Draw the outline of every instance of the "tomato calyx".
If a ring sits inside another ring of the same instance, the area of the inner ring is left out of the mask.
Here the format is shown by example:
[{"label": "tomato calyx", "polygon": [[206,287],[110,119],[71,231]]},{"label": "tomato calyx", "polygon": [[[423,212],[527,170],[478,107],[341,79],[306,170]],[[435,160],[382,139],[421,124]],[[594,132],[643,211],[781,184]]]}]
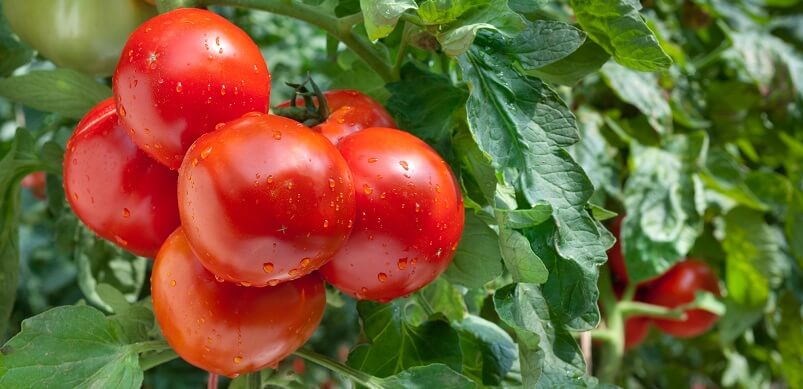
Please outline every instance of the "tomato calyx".
[{"label": "tomato calyx", "polygon": [[[299,122],[308,127],[313,127],[324,122],[328,118],[331,113],[326,99],[320,89],[308,73],[304,81],[300,83],[296,83],[286,82],[286,85],[294,89],[289,106],[285,107],[274,107],[272,110],[275,115],[286,117]],[[298,105],[298,99],[303,100],[303,106]]]}]

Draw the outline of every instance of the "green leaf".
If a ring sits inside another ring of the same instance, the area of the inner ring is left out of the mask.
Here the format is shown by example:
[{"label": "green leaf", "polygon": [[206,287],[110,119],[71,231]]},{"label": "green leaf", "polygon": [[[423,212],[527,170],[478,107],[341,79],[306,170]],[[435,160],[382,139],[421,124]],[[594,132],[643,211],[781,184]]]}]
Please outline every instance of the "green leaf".
[{"label": "green leaf", "polygon": [[27,63],[31,60],[33,53],[31,49],[22,43],[15,37],[5,21],[2,14],[2,9],[0,9],[0,77],[5,77],[11,74],[14,70]]},{"label": "green leaf", "polygon": [[44,71],[35,71],[22,75],[0,80],[0,95],[9,99],[43,111],[59,113],[71,118],[79,119],[91,108],[99,102],[111,96],[112,92],[110,88],[97,82],[91,77],[73,70],[65,69],[55,69]]},{"label": "green leaf", "polygon": [[765,90],[770,87],[776,76],[781,70],[786,70],[799,98],[803,99],[803,57],[792,47],[780,39],[770,34],[757,31],[727,31],[728,36],[732,43],[742,66],[758,85]]},{"label": "green leaf", "polygon": [[564,149],[579,140],[574,116],[556,94],[539,80],[521,75],[511,69],[510,59],[498,55],[499,47],[493,46],[496,41],[484,38],[483,33],[469,52],[458,60],[471,93],[467,105],[469,127],[481,150],[491,157],[494,168],[503,175],[530,204],[545,202],[553,207],[553,215],[559,227],[559,237],[552,242],[562,258],[581,267],[589,282],[587,286],[596,289],[597,266],[607,260],[606,250],[610,247],[604,244],[609,233],[598,226],[585,208],[594,188],[582,169]]},{"label": "green leaf", "polygon": [[456,56],[463,54],[468,50],[480,29],[489,29],[504,33],[511,33],[516,32],[524,28],[523,19],[509,8],[506,0],[425,0],[419,7],[418,14],[427,25],[439,25],[436,37],[440,44],[442,49],[447,55]]},{"label": "green leaf", "polygon": [[41,169],[41,162],[38,160],[34,145],[34,141],[28,131],[23,129],[18,129],[10,147],[0,159],[0,319],[0,337],[4,337],[6,329],[16,296],[19,268],[19,235],[18,221],[20,210],[20,200],[19,183],[25,175]]},{"label": "green leaf", "polygon": [[504,218],[504,222],[503,225],[508,228],[517,229],[525,228],[537,225],[543,223],[551,217],[553,210],[551,206],[545,202],[538,202],[528,209],[517,209],[513,210],[497,209],[496,214]]},{"label": "green leaf", "polygon": [[0,387],[15,388],[56,387],[85,388],[107,387],[124,388],[140,388],[143,378],[135,346],[131,344],[117,322],[106,318],[100,311],[88,306],[62,306],[23,321],[22,331],[7,342],[2,349],[3,357],[0,361]]},{"label": "green leaf", "polygon": [[[581,137],[579,142],[569,147],[568,150],[575,160],[581,165],[596,189],[595,197],[591,199],[604,204],[605,198],[598,192],[602,191],[617,198],[621,196],[620,184],[621,180],[621,169],[616,158],[618,150],[609,144],[601,133],[604,125],[604,119],[600,114],[585,107],[578,110],[577,115]],[[597,219],[603,220],[595,213]]]},{"label": "green leaf", "polygon": [[726,196],[737,203],[758,210],[763,210],[767,208],[756,196],[745,182],[748,172],[747,168],[741,165],[732,155],[722,148],[712,148],[709,152],[706,162],[705,169],[701,176],[707,187],[716,191]]},{"label": "green leaf", "polygon": [[465,318],[457,326],[460,338],[460,343],[463,356],[463,374],[484,385],[499,385],[512,366],[517,354],[517,347],[512,338],[505,331],[495,324],[480,317],[471,315]]},{"label": "green leaf", "polygon": [[803,362],[803,349],[799,346],[803,344],[803,318],[801,317],[800,302],[793,297],[791,293],[785,293],[781,299],[779,304],[781,309],[780,322],[777,329],[778,333],[778,344],[777,349],[781,356],[781,368],[788,384],[792,387],[801,387],[798,385],[803,384],[803,371],[799,368]]},{"label": "green leaf", "polygon": [[686,135],[669,136],[660,148],[642,146],[635,142],[631,143],[631,164],[633,171],[625,186],[625,202],[626,215],[622,224],[621,237],[624,255],[630,279],[639,282],[661,274],[687,254],[704,227],[702,217],[705,207],[702,183],[697,174],[706,156],[708,139],[705,133],[699,132]]},{"label": "green leaf", "polygon": [[551,64],[535,69],[526,72],[527,74],[538,77],[545,81],[558,84],[569,85],[573,85],[590,74],[600,69],[608,60],[610,56],[606,51],[592,40],[586,39],[584,43],[574,52],[568,56]]},{"label": "green leaf", "polygon": [[442,314],[447,317],[450,321],[461,321],[465,317],[467,310],[463,299],[463,295],[449,282],[443,278],[438,278],[419,292],[429,305],[432,310]]},{"label": "green leaf", "polygon": [[384,86],[389,90],[391,95],[387,103],[388,109],[397,121],[398,126],[424,139],[439,140],[449,135],[455,124],[455,114],[459,112],[467,97],[466,91],[461,88],[454,87],[449,79],[443,76],[428,72],[412,64],[408,64],[402,70],[402,80]]},{"label": "green leaf", "polygon": [[656,71],[668,68],[672,62],[671,58],[662,49],[654,33],[650,30],[639,12],[641,5],[638,0],[571,0],[570,2],[578,22],[589,37],[611,54],[617,62],[634,70],[647,71]]},{"label": "green leaf", "polygon": [[417,6],[414,0],[360,0],[360,7],[362,11],[365,22],[365,27],[369,38],[374,41],[387,36],[393,31],[399,19],[403,13],[410,9],[416,9]]},{"label": "green leaf", "polygon": [[97,237],[87,229],[81,227],[74,255],[78,270],[78,282],[81,289],[88,300],[103,307],[108,307],[96,291],[96,285],[101,284],[108,284],[122,292],[129,301],[134,301],[142,290],[147,272],[147,259],[133,255],[110,243]]},{"label": "green leaf", "polygon": [[585,375],[585,362],[578,346],[573,337],[565,328],[555,325],[550,309],[538,286],[527,284],[511,284],[496,291],[494,298],[494,306],[501,319],[512,328],[518,341],[523,383],[525,388],[567,388],[592,387],[596,384],[595,379]]},{"label": "green leaf", "polygon": [[549,273],[542,260],[533,251],[527,238],[519,232],[505,227],[506,219],[500,215],[499,247],[507,269],[515,282],[525,282],[539,284],[546,282]]},{"label": "green leaf", "polygon": [[480,288],[492,280],[502,275],[502,261],[499,245],[499,239],[496,232],[472,212],[467,210],[465,214],[465,223],[463,232],[453,260],[443,275],[451,282],[460,284],[470,288]]},{"label": "green leaf", "polygon": [[525,71],[537,69],[548,65],[565,58],[581,47],[585,40],[586,34],[580,30],[566,23],[554,21],[539,20],[532,22],[527,22],[525,30],[508,39],[502,44],[507,54],[514,57]]},{"label": "green leaf", "polygon": [[482,200],[484,204],[492,205],[495,204],[495,197],[497,189],[497,180],[496,173],[487,154],[481,151],[472,133],[468,128],[468,124],[463,120],[452,140],[452,144],[459,159],[461,167],[461,178],[465,186],[470,186],[470,183],[475,183],[476,191],[478,193],[475,197],[470,190],[466,195],[472,196],[472,200],[478,201]]},{"label": "green leaf", "polygon": [[668,96],[658,84],[655,74],[634,71],[615,63],[607,63],[602,68],[602,73],[606,82],[617,95],[624,101],[637,107],[646,117],[653,129],[661,134],[671,133],[672,128],[672,112],[668,100]]},{"label": "green leaf", "polygon": [[444,364],[435,363],[429,365],[409,368],[396,375],[385,378],[373,378],[370,380],[385,389],[418,389],[441,388],[468,389],[476,389],[478,386],[468,378],[454,371]]},{"label": "green leaf", "polygon": [[358,310],[363,321],[363,330],[371,343],[358,346],[352,350],[347,361],[348,365],[370,374],[380,377],[387,377],[416,366],[422,366],[434,363],[442,363],[456,371],[460,371],[462,364],[462,357],[460,353],[458,335],[445,320],[435,319],[427,321],[418,326],[412,325],[405,317],[406,300],[396,300],[388,304],[382,304],[364,301],[358,302]]},{"label": "green leaf", "polygon": [[787,235],[787,239],[790,244],[790,248],[792,253],[795,257],[799,266],[803,268],[803,239],[799,239],[798,237],[803,236],[803,192],[795,190],[791,198],[785,225],[785,231]]},{"label": "green leaf", "polygon": [[725,314],[718,320],[717,327],[720,337],[724,343],[731,343],[741,336],[764,317],[764,306],[748,306],[738,303],[730,298],[724,300],[725,308]]},{"label": "green leaf", "polygon": [[725,236],[723,242],[723,248],[727,254],[726,269],[726,281],[729,297],[739,304],[750,306],[763,306],[766,302],[770,295],[770,290],[778,286],[783,280],[784,276],[788,271],[788,260],[786,243],[781,229],[775,226],[768,225],[760,212],[741,207],[736,207],[725,216]]}]

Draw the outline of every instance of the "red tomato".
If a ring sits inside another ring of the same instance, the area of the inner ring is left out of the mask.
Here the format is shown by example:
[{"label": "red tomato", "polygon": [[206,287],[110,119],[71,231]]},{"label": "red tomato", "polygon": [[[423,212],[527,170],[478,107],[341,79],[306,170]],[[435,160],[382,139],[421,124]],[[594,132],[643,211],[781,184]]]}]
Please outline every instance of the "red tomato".
[{"label": "red tomato", "polygon": [[[346,136],[363,129],[373,127],[383,127],[396,128],[396,124],[383,106],[369,97],[355,90],[332,90],[323,93],[330,111],[329,117],[322,123],[313,128],[328,138],[332,143],[336,144]],[[289,107],[290,101],[282,102],[278,107]],[[297,104],[303,104],[303,99],[298,99]]]},{"label": "red tomato", "polygon": [[187,149],[201,134],[212,131],[218,123],[229,121],[251,111],[267,111],[270,88],[270,76],[259,49],[246,33],[225,19],[209,11],[191,8],[185,8],[162,14],[147,21],[132,33],[123,50],[113,81],[118,110],[124,124],[136,144],[154,158],[172,169],[178,168]]},{"label": "red tomato", "polygon": [[275,365],[305,343],[313,333],[321,320],[325,307],[325,287],[319,275],[313,274],[295,281],[268,288],[249,288],[219,281],[201,265],[190,246],[182,229],[178,229],[168,239],[159,252],[152,272],[151,285],[154,313],[165,338],[174,350],[186,361],[202,369],[231,377]]},{"label": "red tomato", "polygon": [[179,206],[181,219],[189,240],[208,269],[225,280],[258,286],[271,285],[301,277],[319,268],[339,249],[349,236],[355,215],[354,187],[346,161],[326,138],[291,119],[260,113],[251,113],[199,138],[189,150],[180,170],[179,181]]},{"label": "red tomato", "polygon": [[21,187],[29,189],[34,196],[39,199],[44,199],[46,195],[46,174],[42,171],[29,174],[22,179],[21,183]]},{"label": "red tomato", "polygon": [[629,350],[638,346],[645,340],[649,333],[650,319],[643,317],[631,317],[625,320],[625,348]]},{"label": "red tomato", "polygon": [[385,301],[409,294],[425,286],[445,270],[451,261],[462,232],[464,221],[464,212],[462,196],[451,170],[443,159],[423,141],[406,132],[384,128],[372,128],[363,130],[343,139],[338,146],[352,172],[356,189],[357,217],[352,235],[346,244],[320,271],[327,281],[344,292],[359,299]]},{"label": "red tomato", "polygon": [[119,123],[113,100],[109,98],[92,108],[78,125],[68,143],[64,159],[64,185],[66,196],[74,212],[89,228],[99,235],[138,255],[151,257],[155,255],[162,243],[179,224],[178,208],[176,198],[177,174],[158,163],[139,150],[127,135],[123,126]]},{"label": "red tomato", "polygon": [[611,231],[616,238],[615,244],[608,251],[608,262],[614,281],[625,285],[629,283],[629,279],[624,260],[621,244],[621,235],[620,233],[623,216],[616,217],[611,225]]},{"label": "red tomato", "polygon": [[[686,259],[673,267],[667,272],[649,284],[645,290],[644,299],[646,303],[673,308],[694,301],[696,291],[710,291],[719,297],[718,279],[711,269],[703,262],[692,259]],[[713,326],[719,317],[711,312],[699,309],[686,310],[687,320],[653,319],[656,326],[664,332],[677,337],[691,337],[699,335],[705,332]]]}]

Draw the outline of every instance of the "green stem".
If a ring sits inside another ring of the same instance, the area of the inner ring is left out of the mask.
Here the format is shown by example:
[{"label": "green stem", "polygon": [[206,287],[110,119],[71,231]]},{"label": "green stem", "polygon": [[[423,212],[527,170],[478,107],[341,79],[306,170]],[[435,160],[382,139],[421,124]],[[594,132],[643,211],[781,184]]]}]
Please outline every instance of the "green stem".
[{"label": "green stem", "polygon": [[145,341],[133,344],[132,345],[133,351],[138,353],[142,353],[154,351],[162,351],[170,349],[170,347],[168,343],[162,340],[154,340],[152,341]]},{"label": "green stem", "polygon": [[592,330],[591,333],[592,340],[595,340],[600,341],[605,343],[609,343],[613,341],[614,335],[608,330],[600,329],[596,329],[598,330]]},{"label": "green stem", "polygon": [[605,312],[605,316],[607,327],[607,336],[608,340],[602,350],[601,360],[599,366],[598,377],[602,383],[613,383],[619,371],[624,353],[624,319],[614,292],[610,274],[607,268],[601,268],[599,285],[600,295]]},{"label": "green stem", "polygon": [[255,372],[249,373],[245,376],[246,384],[246,389],[261,389],[262,386],[261,371],[257,371]]},{"label": "green stem", "polygon": [[157,366],[170,361],[179,357],[172,349],[168,349],[163,351],[152,353],[145,355],[140,356],[140,366],[143,371],[146,371]]},{"label": "green stem", "polygon": [[403,64],[407,52],[410,30],[410,25],[405,21],[403,24],[403,31],[399,48],[397,54],[396,59],[391,70],[394,79],[400,79],[400,71]]},{"label": "green stem", "polygon": [[294,355],[329,369],[351,379],[354,382],[372,389],[381,389],[381,387],[372,381],[372,376],[336,361],[326,356],[304,348],[300,348],[294,352]]},{"label": "green stem", "polygon": [[623,301],[619,303],[619,311],[621,315],[625,317],[640,316],[659,318],[666,318],[683,320],[685,316],[684,311],[635,301]]},{"label": "green stem", "polygon": [[419,292],[414,295],[417,303],[420,305],[428,317],[432,315],[435,311],[427,299]]},{"label": "green stem", "polygon": [[359,22],[358,15],[361,19],[361,14],[354,14],[339,18],[323,12],[318,8],[301,3],[284,0],[196,0],[194,5],[201,6],[221,5],[257,9],[270,12],[275,14],[287,16],[303,21],[319,27],[342,42],[356,54],[370,67],[386,81],[394,81],[390,66],[385,59],[372,46],[368,40],[352,32],[352,26]]}]

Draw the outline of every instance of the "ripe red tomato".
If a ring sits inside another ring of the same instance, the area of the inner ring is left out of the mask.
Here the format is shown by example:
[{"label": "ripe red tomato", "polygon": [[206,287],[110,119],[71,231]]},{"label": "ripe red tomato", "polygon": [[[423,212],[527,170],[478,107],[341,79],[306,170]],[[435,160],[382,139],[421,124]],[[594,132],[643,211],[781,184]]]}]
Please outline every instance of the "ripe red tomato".
[{"label": "ripe red tomato", "polygon": [[[694,301],[696,291],[704,290],[719,295],[718,279],[712,270],[703,262],[692,259],[687,259],[672,267],[669,271],[650,283],[646,288],[644,295],[644,301],[651,304],[673,308]],[[711,312],[699,309],[685,311],[687,316],[686,320],[657,319],[653,320],[657,327],[664,332],[677,337],[691,337],[699,335],[705,332],[713,326],[719,317]]]},{"label": "ripe red tomato", "polygon": [[179,206],[181,219],[189,240],[207,269],[226,280],[258,286],[271,285],[301,277],[319,268],[339,249],[349,236],[355,215],[354,185],[346,161],[326,138],[291,119],[260,113],[249,113],[198,139],[189,150],[181,167],[179,177]]},{"label": "ripe red tomato", "polygon": [[[330,115],[324,122],[313,127],[329,139],[332,143],[336,144],[344,137],[365,128],[376,127],[396,128],[396,124],[383,106],[369,97],[356,90],[332,90],[323,93],[330,111]],[[282,102],[278,107],[289,107],[290,101]],[[303,99],[298,99],[297,104],[303,104]]]},{"label": "ripe red tomato", "polygon": [[319,275],[315,274],[277,286],[264,288],[244,287],[220,281],[203,267],[190,247],[183,230],[179,228],[167,240],[157,256],[151,279],[151,289],[155,316],[168,343],[186,361],[205,370],[230,377],[275,365],[305,343],[311,336],[321,320],[325,307],[325,287]]},{"label": "ripe red tomato", "polygon": [[111,98],[100,103],[90,110],[76,128],[68,143],[64,159],[64,184],[66,196],[74,212],[89,228],[99,235],[138,255],[153,257],[167,237],[179,224],[178,208],[176,198],[177,174],[158,163],[139,150],[127,135],[123,126],[119,122],[114,103]]},{"label": "ripe red tomato", "polygon": [[625,349],[629,350],[638,346],[645,340],[649,333],[650,319],[643,317],[631,317],[625,320]]},{"label": "ripe red tomato", "polygon": [[44,199],[46,195],[46,175],[42,170],[37,172],[31,173],[24,177],[21,183],[21,187],[29,189],[34,196],[39,199]]},{"label": "ripe red tomato", "polygon": [[425,286],[445,270],[451,261],[460,238],[464,222],[464,212],[462,196],[453,174],[444,160],[424,142],[409,133],[389,128],[368,128],[345,138],[337,145],[352,172],[356,191],[357,217],[352,235],[345,245],[320,272],[327,281],[344,292],[359,299],[385,301],[411,293]]},{"label": "ripe red tomato", "polygon": [[214,129],[217,124],[231,120],[251,111],[267,112],[270,88],[270,75],[258,47],[244,32],[224,18],[205,10],[186,8],[159,15],[144,23],[132,33],[123,50],[113,81],[117,107],[123,123],[137,145],[158,161],[173,169],[178,168],[187,149],[198,136]]}]

